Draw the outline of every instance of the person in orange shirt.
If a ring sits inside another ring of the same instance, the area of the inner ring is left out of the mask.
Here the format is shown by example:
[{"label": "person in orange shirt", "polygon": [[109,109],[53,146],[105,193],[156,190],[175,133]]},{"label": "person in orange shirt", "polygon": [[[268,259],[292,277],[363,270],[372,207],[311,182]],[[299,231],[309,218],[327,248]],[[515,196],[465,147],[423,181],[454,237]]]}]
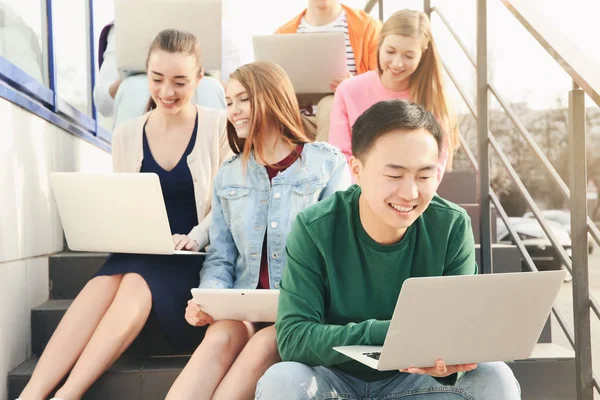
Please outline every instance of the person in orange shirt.
[{"label": "person in orange shirt", "polygon": [[[295,33],[344,32],[346,39],[346,55],[348,71],[347,75],[333,80],[330,86],[333,93],[341,82],[353,76],[377,69],[377,51],[381,22],[361,10],[351,8],[343,4],[338,0],[308,0],[308,7],[298,15],[278,29],[277,34]],[[333,96],[329,95],[321,99],[317,105],[316,115],[312,115],[311,106],[305,107],[303,114],[303,124],[308,135],[314,137],[316,141],[327,141],[329,133],[329,125],[330,113],[333,102]]]}]

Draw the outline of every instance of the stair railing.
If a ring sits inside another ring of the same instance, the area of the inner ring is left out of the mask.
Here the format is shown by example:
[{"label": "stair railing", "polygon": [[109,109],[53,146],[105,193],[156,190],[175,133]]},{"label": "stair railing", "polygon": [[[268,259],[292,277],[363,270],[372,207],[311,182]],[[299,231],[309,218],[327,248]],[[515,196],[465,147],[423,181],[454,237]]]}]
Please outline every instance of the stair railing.
[{"label": "stair railing", "polygon": [[[594,388],[600,394],[600,379],[592,367],[590,309],[600,321],[600,306],[597,300],[590,295],[589,288],[587,238],[589,233],[600,246],[600,232],[587,213],[587,182],[585,112],[584,95],[588,94],[600,107],[600,68],[537,10],[524,0],[501,0],[516,18],[538,42],[573,79],[573,88],[569,93],[569,123],[570,177],[571,189],[567,186],[516,114],[494,85],[487,79],[487,0],[477,0],[477,62],[439,8],[431,6],[431,0],[424,0],[424,10],[429,15],[436,13],[477,72],[477,111],[447,64],[443,63],[445,70],[473,116],[477,120],[479,160],[478,162],[462,136],[460,140],[461,147],[474,169],[478,172],[480,185],[480,221],[482,264],[484,272],[492,272],[491,255],[491,244],[488,240],[490,231],[489,218],[489,203],[493,203],[530,271],[538,271],[534,263],[511,223],[497,196],[490,186],[488,150],[491,146],[550,241],[559,258],[573,276],[574,333],[570,328],[563,315],[554,307],[552,311],[575,352],[577,399],[582,400],[593,400]],[[571,215],[572,259],[560,244],[508,158],[489,129],[488,112],[488,97],[490,93],[495,97],[515,127],[551,178],[559,191],[570,204]],[[377,1],[369,0],[364,9],[369,13]]]}]

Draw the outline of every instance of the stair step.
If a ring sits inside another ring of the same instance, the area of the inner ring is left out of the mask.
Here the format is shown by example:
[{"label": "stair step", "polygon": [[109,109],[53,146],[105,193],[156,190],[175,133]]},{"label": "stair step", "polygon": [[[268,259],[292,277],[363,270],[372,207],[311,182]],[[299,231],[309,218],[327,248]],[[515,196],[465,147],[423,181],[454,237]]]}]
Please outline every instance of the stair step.
[{"label": "stair step", "polygon": [[576,400],[576,380],[574,351],[553,343],[537,343],[531,358],[507,363],[512,370],[520,384],[522,392],[522,400]]},{"label": "stair step", "polygon": [[[164,399],[170,387],[189,358],[185,356],[163,357],[140,357],[125,355],[118,360],[92,387],[82,400],[160,400]],[[514,372],[522,387],[522,400],[575,400],[575,370],[573,353],[555,344],[537,344],[532,358],[507,363]],[[16,398],[29,380],[37,362],[37,358],[31,358],[8,374],[9,399]]]},{"label": "stair step", "polygon": [[458,204],[473,204],[478,203],[478,184],[477,175],[474,171],[466,170],[458,170],[445,173],[441,183],[438,188],[437,193],[439,196],[452,202]]},{"label": "stair step", "polygon": [[[142,357],[125,355],[120,358],[90,389],[83,397],[83,400],[164,400],[169,389],[189,359],[187,356],[157,357]],[[37,358],[31,358],[8,374],[8,399],[14,399],[19,395],[29,380],[37,363]]]},{"label": "stair step", "polygon": [[[50,299],[57,300],[74,299],[85,285],[103,264],[108,256],[108,253],[96,253],[64,252],[49,257]],[[505,244],[493,243],[494,265],[501,268],[496,272],[516,272],[521,271],[521,260],[516,246]],[[480,245],[476,243],[476,260],[480,266]],[[517,264],[512,263],[516,260]]]},{"label": "stair step", "polygon": [[50,299],[74,299],[80,291],[105,262],[108,255],[107,253],[69,252],[64,252],[49,257]]},{"label": "stair step", "polygon": [[[40,356],[65,313],[73,300],[48,300],[48,301],[32,309],[31,314],[32,337],[31,342],[33,355]],[[146,324],[138,336],[124,353],[130,355],[149,356],[182,355],[190,354],[195,349],[187,349],[183,351],[175,351],[164,336],[160,328],[154,313],[151,313],[149,318]],[[206,330],[198,328],[198,335],[202,336]]]},{"label": "stair step", "polygon": [[[468,215],[471,219],[472,228],[476,245],[480,243],[480,204],[472,204],[460,203],[460,206],[466,210]],[[492,206],[491,208],[491,243],[497,243],[497,212],[496,208]]]},{"label": "stair step", "polygon": [[[502,273],[521,272],[521,256],[516,246],[514,245],[496,243],[492,243],[492,257],[494,273]],[[476,258],[478,265],[481,269],[481,248],[480,244],[475,244]]]},{"label": "stair step", "polygon": [[[64,252],[50,257],[49,258],[50,299],[57,300],[74,299],[85,285],[102,266],[108,257],[107,253]],[[199,262],[203,262],[205,256],[197,256]]]}]

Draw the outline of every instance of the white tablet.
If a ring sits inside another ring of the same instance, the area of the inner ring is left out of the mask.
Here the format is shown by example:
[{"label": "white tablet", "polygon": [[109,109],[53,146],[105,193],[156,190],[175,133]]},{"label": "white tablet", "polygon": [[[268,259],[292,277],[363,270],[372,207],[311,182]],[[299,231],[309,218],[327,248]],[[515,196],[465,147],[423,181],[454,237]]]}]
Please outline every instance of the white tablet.
[{"label": "white tablet", "polygon": [[212,316],[215,321],[222,320],[251,321],[249,322],[275,322],[277,313],[279,290],[249,289],[210,289],[196,288],[191,290],[192,295],[195,302],[200,305],[203,311]]}]

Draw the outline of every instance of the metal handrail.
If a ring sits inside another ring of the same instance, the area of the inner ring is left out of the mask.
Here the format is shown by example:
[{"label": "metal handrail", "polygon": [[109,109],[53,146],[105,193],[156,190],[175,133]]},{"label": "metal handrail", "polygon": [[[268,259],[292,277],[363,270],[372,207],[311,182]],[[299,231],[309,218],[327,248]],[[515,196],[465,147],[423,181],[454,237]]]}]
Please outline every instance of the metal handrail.
[{"label": "metal handrail", "polygon": [[[512,226],[498,198],[489,186],[488,165],[488,149],[491,145],[539,223],[562,262],[571,274],[573,270],[572,260],[557,240],[536,204],[488,127],[488,104],[487,95],[490,91],[496,98],[522,137],[540,160],[566,200],[571,201],[570,190],[509,105],[500,95],[498,90],[488,80],[485,72],[487,59],[486,0],[477,1],[478,14],[478,51],[477,63],[473,58],[464,44],[443,14],[436,6],[432,8],[430,0],[424,0],[424,7],[430,17],[431,12],[436,12],[473,66],[477,68],[478,84],[478,100],[477,109],[483,113],[484,120],[477,119],[477,112],[465,94],[447,65],[443,63],[444,68],[455,85],[469,110],[478,122],[478,146],[485,170],[480,172],[476,160],[461,135],[460,143],[468,159],[480,176],[480,189],[487,194],[485,207],[492,202],[497,208],[527,266],[533,271],[538,270]],[[531,12],[531,7],[522,0],[501,0],[505,4],[523,25],[565,70],[573,78],[575,85],[579,86],[600,106],[600,97],[596,88],[600,88],[600,67],[594,64],[575,46],[567,40],[556,35],[557,29],[548,30],[549,25],[536,14]],[[576,351],[576,365],[579,373],[587,371],[577,383],[577,393],[587,399],[592,394],[590,384],[600,393],[600,380],[591,367],[591,358],[589,314],[586,323],[575,324],[575,332],[571,331],[560,312],[553,306],[554,314],[571,345]],[[587,283],[587,261],[581,260],[583,266],[577,268],[582,275],[577,275],[574,284],[574,302],[577,298],[578,307],[586,307],[584,317],[590,308],[600,320],[600,305],[586,289],[577,297],[576,286]],[[586,231],[591,233],[595,241],[600,245],[600,233],[589,216],[584,214],[586,223]],[[581,132],[582,114],[574,114],[569,118],[577,124],[569,128],[575,132]],[[578,104],[569,106],[573,110],[581,110],[583,97],[572,91],[571,96],[578,99]],[[586,184],[580,179],[576,181],[577,194],[580,194]],[[585,166],[583,161],[575,164],[581,175],[581,167],[585,176]],[[577,151],[584,151],[585,137],[580,143]],[[369,1],[366,8],[369,12],[374,6],[375,1]],[[575,310],[576,318],[579,313]]]},{"label": "metal handrail", "polygon": [[[474,118],[477,118],[477,112],[469,99],[465,94],[465,92],[456,78],[452,71],[444,61],[441,62],[448,76],[456,88],[456,89],[463,100],[469,111]],[[462,136],[461,135],[460,140],[461,146],[467,155],[467,158],[473,167],[474,171],[478,171],[477,161],[472,154]],[[590,295],[591,308],[595,315],[600,319],[600,305],[594,297]],[[561,259],[566,266],[570,273],[572,273],[572,263],[570,257],[565,253]],[[544,222],[540,224],[545,233],[548,228],[544,229],[544,227],[547,223],[543,217],[539,213],[539,209],[535,205],[538,215],[534,214],[538,220],[544,219]],[[490,139],[496,143],[491,132],[488,132]],[[519,251],[524,258],[528,257],[528,253],[523,254],[523,251]],[[557,247],[555,241],[554,243],[551,238],[550,241],[553,245],[553,247]],[[532,203],[527,202],[528,206],[533,210]],[[500,202],[494,202],[498,210]],[[503,220],[508,229],[508,220]],[[490,197],[493,194],[492,201],[495,196],[492,191],[490,191]],[[517,242],[517,241],[511,233],[511,237]],[[568,262],[565,262],[564,256],[566,256]],[[513,169],[515,176],[519,176]],[[507,157],[506,162],[510,165]],[[533,199],[530,196],[530,198],[534,205]],[[561,246],[557,246],[560,248],[564,251]],[[588,224],[590,220],[588,216]],[[531,269],[531,265],[528,265],[530,269]],[[597,226],[593,225],[595,229]],[[525,187],[522,188],[526,191]],[[496,147],[499,149],[499,146]],[[510,227],[509,230],[510,233]]]},{"label": "metal handrail", "polygon": [[[487,140],[499,156],[504,166],[508,170],[511,177],[515,181],[520,192],[532,210],[535,216],[568,270],[572,273],[572,262],[562,247],[557,242],[546,225],[546,221],[541,215],[537,206],[531,197],[492,134],[488,131]],[[553,312],[573,348],[576,349],[576,363],[578,371],[587,368],[592,386],[600,393],[600,380],[591,366],[591,349],[589,340],[590,330],[588,315],[587,322],[578,328],[587,331],[581,338],[583,344],[576,343],[575,337],[581,335],[576,331],[572,333],[557,309],[553,307]],[[517,128],[519,132],[541,160],[543,164],[547,164],[548,171],[565,197],[570,201],[570,191],[539,148],[529,133],[520,122],[516,115],[492,85],[487,81],[487,90],[493,93]],[[600,320],[599,306],[597,302],[589,292],[585,291],[584,298],[587,303],[586,308],[590,308]],[[455,38],[473,65],[475,65],[468,51],[456,33],[442,14],[441,19]],[[595,240],[599,243],[598,229],[586,214],[586,230],[591,233]],[[583,380],[577,384],[577,392],[587,398],[591,395]],[[457,86],[461,95],[467,104],[472,114],[476,117],[476,113],[466,97]],[[495,205],[501,206],[494,193],[490,192],[490,197]],[[511,228],[508,219],[502,218],[510,232]],[[514,232],[510,234],[517,243],[517,237]],[[579,351],[584,352],[586,356],[577,355]],[[521,254],[525,249],[518,245]],[[583,273],[587,274],[587,267],[583,268]],[[451,76],[452,81],[456,84],[456,80]],[[445,70],[449,70],[445,64]],[[480,137],[480,149],[482,144]],[[530,262],[526,263],[531,267]],[[574,291],[574,301],[576,296]]]},{"label": "metal handrail", "polygon": [[541,212],[533,199],[527,190],[515,169],[512,166],[508,158],[492,134],[491,133],[488,137],[490,145],[495,151],[498,157],[513,180],[516,184],[519,192],[524,198],[527,204],[538,219],[540,225],[558,254],[562,262],[571,274],[572,272],[572,264],[571,259],[557,239],[544,218],[541,216]]},{"label": "metal handrail", "polygon": [[[542,162],[550,175],[558,186],[566,200],[570,200],[570,191],[560,176],[546,157],[531,135],[521,122],[512,109],[502,97],[492,84],[488,84],[490,91],[496,98],[511,120],[521,135]],[[571,260],[561,246],[556,246],[556,242],[553,241],[548,234],[549,230],[545,220],[541,215],[540,211],[531,197],[532,202],[527,202],[536,218],[549,238],[554,248],[560,248],[564,251],[557,250],[561,256],[561,260],[566,266],[570,273],[572,270]],[[474,107],[467,98],[454,75],[446,63],[442,61],[445,70],[451,80],[457,89],[472,115],[477,119],[477,114]],[[432,11],[436,12],[457,41],[473,65],[475,65],[466,47],[460,38],[450,26],[448,20],[444,17],[439,8],[433,6]],[[588,215],[587,220],[587,228],[596,242],[600,245],[600,231]],[[600,320],[600,306],[594,297],[590,296],[591,306],[593,312]],[[489,133],[490,139],[495,141],[491,133]],[[498,145],[496,149],[501,149]],[[515,171],[515,176],[519,175]],[[535,205],[536,210],[533,209]]]},{"label": "metal handrail", "polygon": [[[537,272],[538,270],[520,238],[510,223],[509,218],[505,210],[497,196],[490,186],[490,199],[496,208],[517,248],[524,260],[528,268],[533,272]],[[552,307],[552,311],[568,341],[574,349],[575,345],[574,333],[565,322],[566,318],[560,313],[556,307]],[[444,67],[473,116],[477,119],[476,112],[465,95],[464,91],[458,82],[454,80],[454,76],[445,64]],[[461,135],[459,139],[466,156],[476,172],[479,171],[477,160],[470,150],[463,137]]]},{"label": "metal handrail", "polygon": [[[546,156],[525,127],[521,122],[516,114],[492,83],[488,83],[489,90],[504,110],[518,132],[540,161],[553,181],[555,182],[566,201],[570,201],[570,190]],[[476,68],[476,64],[467,47],[452,27],[447,19],[438,7],[432,7],[432,11],[437,14],[470,62]],[[600,231],[588,215],[587,222],[587,228],[596,243],[600,246]],[[456,80],[451,77],[451,78],[456,85]],[[445,66],[447,73],[449,69]]]},{"label": "metal handrail", "polygon": [[440,18],[459,46],[463,51],[463,52],[467,57],[472,66],[476,68],[476,63],[474,59],[469,50],[462,40],[456,32],[451,26],[449,22],[445,16],[438,7],[431,7],[432,14],[434,11]]},{"label": "metal handrail", "polygon": [[[490,187],[490,199],[495,206],[500,216],[508,229],[509,233],[526,264],[531,271],[538,271],[534,263],[519,237],[512,227],[505,211],[494,191]],[[448,66],[442,62],[447,73],[459,93],[463,99],[473,117],[477,119],[477,113],[474,107],[470,102],[461,86]],[[565,318],[554,306],[552,311],[560,326],[572,347],[575,348],[575,344],[574,333],[565,322]],[[475,171],[478,171],[477,163],[461,135],[461,146],[467,149],[466,155],[473,166]],[[591,307],[595,314],[600,318],[598,302],[590,295]],[[508,158],[504,156],[507,164],[513,172],[512,177],[518,179],[518,175],[510,165]],[[488,132],[491,142],[497,144],[491,132]],[[599,380],[595,378],[594,385],[598,389],[598,384]],[[499,150],[499,145],[495,148]],[[569,272],[571,270],[569,264]],[[552,245],[556,248],[555,244]]]},{"label": "metal handrail", "polygon": [[[510,235],[529,269],[533,272],[538,271],[531,257],[525,247],[522,241],[510,223],[509,218],[493,189],[490,186],[490,199],[496,208],[499,215],[507,228]],[[444,68],[466,105],[473,117],[477,119],[477,112],[466,95],[464,90],[456,79],[451,70],[443,60],[442,63]],[[560,326],[572,347],[575,348],[575,336],[573,331],[569,327],[565,321],[565,317],[560,313],[556,307],[552,307],[552,311]],[[478,164],[476,160],[462,136],[460,136],[461,146],[466,149],[465,153],[468,159],[473,166],[475,171],[479,172]],[[488,137],[492,136],[491,132],[488,132]]]}]

